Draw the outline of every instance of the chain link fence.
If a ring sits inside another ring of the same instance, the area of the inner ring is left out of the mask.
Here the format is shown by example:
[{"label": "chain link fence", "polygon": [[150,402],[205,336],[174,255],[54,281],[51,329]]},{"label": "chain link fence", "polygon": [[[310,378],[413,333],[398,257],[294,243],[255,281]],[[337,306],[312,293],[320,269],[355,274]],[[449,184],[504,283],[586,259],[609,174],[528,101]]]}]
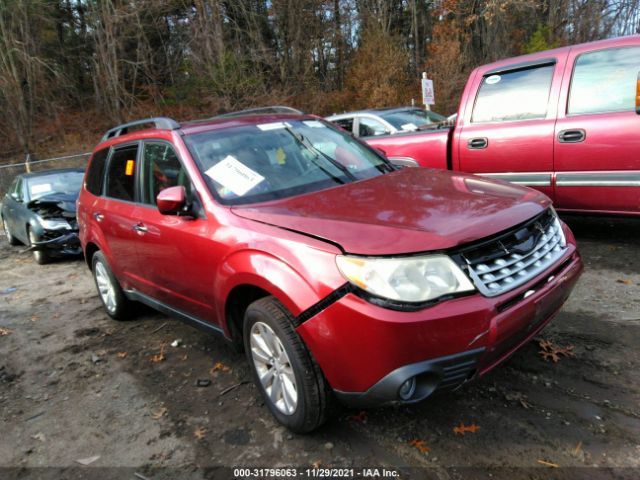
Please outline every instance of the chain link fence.
[{"label": "chain link fence", "polygon": [[61,168],[85,168],[89,157],[90,153],[79,154],[40,160],[32,160],[28,154],[24,163],[0,165],[0,203],[16,175],[23,173],[43,171]]}]

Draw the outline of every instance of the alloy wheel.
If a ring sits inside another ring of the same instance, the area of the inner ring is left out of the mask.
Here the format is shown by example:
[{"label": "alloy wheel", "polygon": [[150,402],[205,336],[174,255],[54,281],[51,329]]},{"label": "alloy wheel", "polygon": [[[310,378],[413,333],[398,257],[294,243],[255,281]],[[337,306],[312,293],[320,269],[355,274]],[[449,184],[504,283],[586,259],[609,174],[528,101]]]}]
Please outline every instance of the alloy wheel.
[{"label": "alloy wheel", "polygon": [[98,261],[95,265],[95,278],[100,296],[106,308],[109,313],[114,313],[116,309],[116,295],[114,287],[110,277],[105,267],[102,262]]},{"label": "alloy wheel", "polygon": [[288,355],[282,343],[272,328],[263,322],[257,322],[252,326],[249,339],[253,363],[263,388],[272,404],[282,413],[286,415],[292,415],[296,410],[298,402],[298,388],[293,369]]}]

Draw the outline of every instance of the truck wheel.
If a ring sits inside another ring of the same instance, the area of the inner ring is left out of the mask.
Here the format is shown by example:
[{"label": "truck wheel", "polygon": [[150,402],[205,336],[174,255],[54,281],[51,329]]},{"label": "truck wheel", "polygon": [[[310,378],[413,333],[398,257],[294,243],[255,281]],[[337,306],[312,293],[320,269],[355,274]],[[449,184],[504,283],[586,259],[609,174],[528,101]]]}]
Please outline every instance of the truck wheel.
[{"label": "truck wheel", "polygon": [[268,296],[253,302],[247,309],[244,319],[243,334],[245,350],[255,384],[261,392],[268,407],[278,421],[292,431],[299,433],[305,433],[314,430],[326,421],[329,415],[329,405],[332,400],[330,389],[320,369],[314,361],[306,347],[292,326],[293,317],[275,298]]},{"label": "truck wheel", "polygon": [[125,320],[129,318],[131,313],[131,307],[130,303],[112,272],[102,252],[98,251],[92,256],[92,270],[99,297],[107,314],[112,318],[118,320]]},{"label": "truck wheel", "polygon": [[[50,258],[46,251],[40,250],[34,250],[33,255],[34,259],[38,264],[43,265],[49,262]],[[30,228],[28,228],[28,235],[31,246],[40,240],[33,230]]]},{"label": "truck wheel", "polygon": [[19,244],[20,243],[17,238],[14,237],[11,232],[8,223],[6,219],[2,218],[3,229],[9,245],[14,246]]}]

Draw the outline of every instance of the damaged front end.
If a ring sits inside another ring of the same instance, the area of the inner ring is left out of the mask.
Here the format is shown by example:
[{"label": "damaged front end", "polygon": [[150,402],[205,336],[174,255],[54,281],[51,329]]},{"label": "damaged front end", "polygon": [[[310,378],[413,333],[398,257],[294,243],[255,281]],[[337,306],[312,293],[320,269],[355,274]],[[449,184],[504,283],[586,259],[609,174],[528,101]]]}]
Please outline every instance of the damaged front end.
[{"label": "damaged front end", "polygon": [[39,224],[39,230],[38,241],[33,242],[27,251],[46,251],[50,253],[64,255],[78,255],[82,252],[78,234],[78,225],[76,217],[76,207],[75,202],[77,197],[73,195],[56,193],[42,197],[29,203],[28,208],[35,213]]}]

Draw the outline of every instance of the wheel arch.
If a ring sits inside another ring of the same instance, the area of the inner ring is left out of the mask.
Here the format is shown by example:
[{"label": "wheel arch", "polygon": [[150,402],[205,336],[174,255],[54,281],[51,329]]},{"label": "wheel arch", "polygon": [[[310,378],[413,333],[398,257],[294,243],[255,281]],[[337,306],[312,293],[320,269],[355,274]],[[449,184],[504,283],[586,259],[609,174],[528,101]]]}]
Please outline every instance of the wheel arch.
[{"label": "wheel arch", "polygon": [[321,297],[301,275],[283,261],[265,252],[253,251],[244,251],[235,254],[227,259],[221,266],[217,278],[218,286],[216,290],[218,298],[224,299],[218,307],[218,318],[223,319],[223,328],[226,336],[235,343],[239,340],[241,345],[242,339],[242,325],[246,309],[254,301],[267,296],[272,296],[276,299],[295,317],[308,308],[319,301]]}]

